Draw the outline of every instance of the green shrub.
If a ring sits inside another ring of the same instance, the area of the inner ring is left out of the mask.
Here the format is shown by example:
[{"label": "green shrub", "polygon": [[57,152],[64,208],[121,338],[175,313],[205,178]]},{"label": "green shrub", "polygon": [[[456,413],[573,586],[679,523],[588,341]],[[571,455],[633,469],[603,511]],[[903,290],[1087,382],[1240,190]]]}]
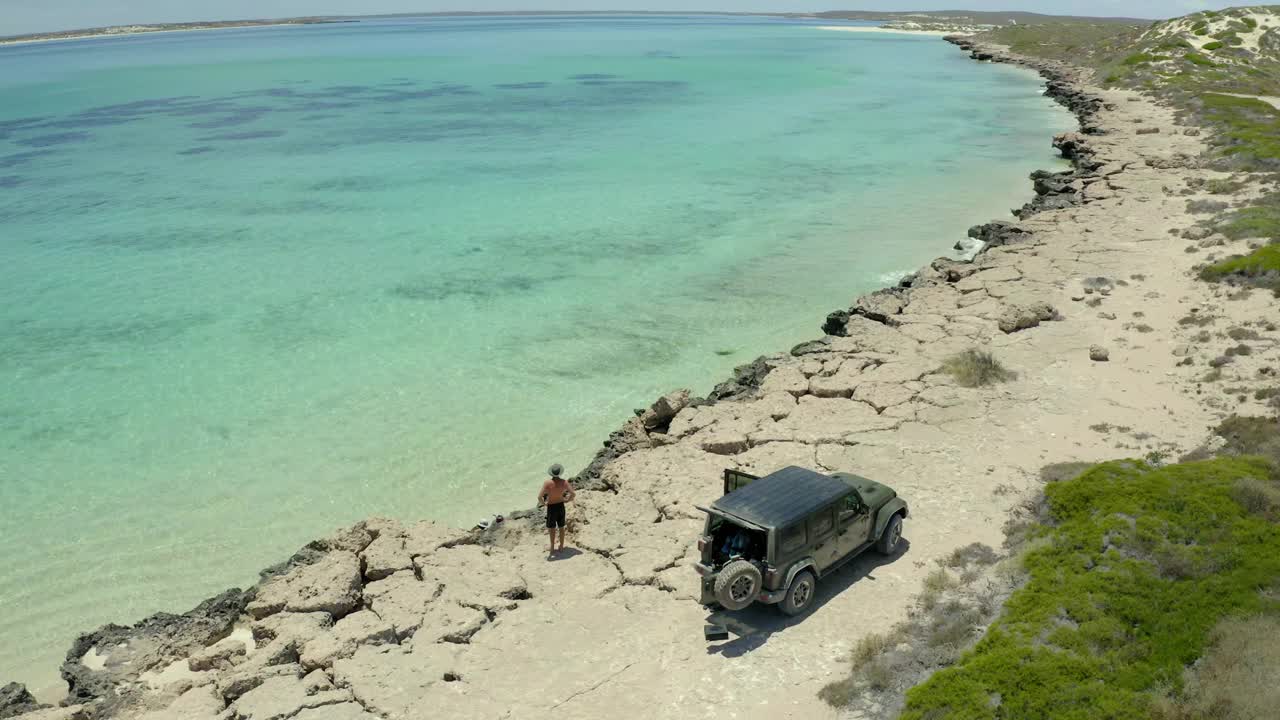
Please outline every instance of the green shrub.
[{"label": "green shrub", "polygon": [[1201,27],[1193,30],[1193,34],[1197,36],[1203,36],[1208,35],[1208,27]]},{"label": "green shrub", "polygon": [[1221,422],[1215,430],[1215,434],[1221,437],[1225,442],[1220,452],[1226,455],[1237,456],[1262,456],[1268,458],[1280,469],[1280,422],[1275,418],[1251,416],[1233,416]]},{"label": "green shrub", "polygon": [[1205,280],[1216,281],[1232,275],[1238,275],[1246,277],[1254,277],[1272,272],[1280,272],[1280,245],[1272,244],[1258,249],[1246,255],[1226,259],[1204,268],[1200,272],[1200,277]]},{"label": "green shrub", "polygon": [[1193,52],[1189,52],[1184,55],[1184,59],[1198,66],[1213,66],[1216,64],[1213,61],[1201,54]]},{"label": "green shrub", "polygon": [[861,668],[891,647],[901,641],[899,637],[889,634],[872,633],[861,638],[855,646],[850,656],[852,668],[856,670]]},{"label": "green shrub", "polygon": [[1274,518],[1277,510],[1280,510],[1280,490],[1273,481],[1251,478],[1240,478],[1232,488],[1232,498],[1244,508],[1248,513]]},{"label": "green shrub", "polygon": [[1151,720],[1251,720],[1274,716],[1280,704],[1280,684],[1274,681],[1280,675],[1280,643],[1274,642],[1280,631],[1280,617],[1256,615],[1248,617],[1226,619],[1216,625],[1210,635],[1211,649],[1185,675],[1185,687],[1181,694],[1170,694],[1157,699]]},{"label": "green shrub", "polygon": [[1268,161],[1280,161],[1280,110],[1264,102],[1250,98],[1242,98],[1205,92],[1200,98],[1206,120],[1224,130],[1221,142],[1223,153],[1256,163]]},{"label": "green shrub", "polygon": [[1207,193],[1216,195],[1223,194],[1233,194],[1244,187],[1243,183],[1227,179],[1211,179],[1205,183],[1204,188]]},{"label": "green shrub", "polygon": [[829,705],[838,708],[848,706],[860,692],[860,686],[856,676],[850,676],[831,683],[819,690],[818,697]]},{"label": "green shrub", "polygon": [[1207,51],[1215,51],[1224,47],[1225,43],[1224,42],[1216,40],[1205,44],[1202,48],[1202,50]]},{"label": "green shrub", "polygon": [[1093,463],[1077,462],[1066,462],[1047,465],[1040,469],[1039,476],[1043,483],[1060,482],[1074,478],[1093,467]]},{"label": "green shrub", "polygon": [[1280,239],[1280,205],[1273,196],[1267,196],[1260,204],[1234,211],[1228,217],[1226,222],[1216,229],[1231,239],[1255,238]]},{"label": "green shrub", "polygon": [[964,387],[979,387],[1009,380],[1016,377],[1015,373],[1004,368],[991,353],[974,349],[970,349],[949,357],[944,363],[941,370],[953,376],[958,384]]},{"label": "green shrub", "polygon": [[1153,58],[1151,54],[1139,52],[1128,56],[1122,61],[1122,64],[1128,66],[1134,66],[1151,62]]},{"label": "green shrub", "polygon": [[1257,29],[1258,24],[1257,20],[1251,17],[1247,17],[1242,19],[1243,24],[1251,30]]},{"label": "green shrub", "polygon": [[1232,496],[1241,479],[1266,479],[1271,467],[1258,458],[1224,458],[1155,468],[1136,461],[1105,462],[1074,479],[1046,487],[1053,522],[1045,542],[1024,557],[1030,581],[1007,600],[1004,614],[955,666],[940,671],[907,692],[902,720],[1026,718],[1076,720],[1117,720],[1150,717],[1159,688],[1180,688],[1183,669],[1201,655],[1214,638],[1210,631],[1225,617],[1267,611],[1278,604],[1257,590],[1280,579],[1280,526],[1247,512]]}]

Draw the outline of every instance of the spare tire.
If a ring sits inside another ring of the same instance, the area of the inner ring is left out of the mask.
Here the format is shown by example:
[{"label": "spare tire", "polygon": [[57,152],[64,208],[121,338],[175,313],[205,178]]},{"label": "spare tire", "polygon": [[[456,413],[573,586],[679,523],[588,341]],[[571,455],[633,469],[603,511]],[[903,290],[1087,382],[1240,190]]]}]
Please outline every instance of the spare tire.
[{"label": "spare tire", "polygon": [[727,564],[719,573],[715,581],[714,594],[720,605],[728,610],[741,610],[754,602],[762,587],[762,576],[759,569],[749,561],[738,559]]}]

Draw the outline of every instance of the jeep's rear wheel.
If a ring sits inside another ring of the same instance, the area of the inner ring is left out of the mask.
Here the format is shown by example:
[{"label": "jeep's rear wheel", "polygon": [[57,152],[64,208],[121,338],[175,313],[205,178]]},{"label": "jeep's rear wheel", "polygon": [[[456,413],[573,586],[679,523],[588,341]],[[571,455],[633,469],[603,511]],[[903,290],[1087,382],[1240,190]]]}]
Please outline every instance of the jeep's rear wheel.
[{"label": "jeep's rear wheel", "polygon": [[780,611],[789,616],[796,616],[806,611],[811,605],[815,596],[816,584],[816,579],[813,573],[807,569],[798,573],[793,580],[787,592],[779,606]]},{"label": "jeep's rear wheel", "polygon": [[762,588],[762,577],[759,569],[748,561],[739,559],[728,563],[717,576],[715,584],[715,596],[720,605],[729,610],[740,610],[751,604],[756,598]]},{"label": "jeep's rear wheel", "polygon": [[875,547],[879,553],[886,555],[890,555],[895,552],[901,539],[902,525],[902,516],[896,513],[889,521]]}]

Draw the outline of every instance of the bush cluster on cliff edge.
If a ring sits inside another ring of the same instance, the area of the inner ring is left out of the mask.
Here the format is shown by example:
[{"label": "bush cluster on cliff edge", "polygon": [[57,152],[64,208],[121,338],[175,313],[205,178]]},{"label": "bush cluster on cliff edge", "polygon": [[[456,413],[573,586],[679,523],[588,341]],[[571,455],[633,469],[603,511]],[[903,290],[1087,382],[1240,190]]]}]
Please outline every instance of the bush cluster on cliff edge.
[{"label": "bush cluster on cliff edge", "polygon": [[966,387],[978,387],[1014,379],[1017,375],[1003,366],[991,353],[971,348],[947,358],[944,362],[942,369],[953,377],[959,385]]}]

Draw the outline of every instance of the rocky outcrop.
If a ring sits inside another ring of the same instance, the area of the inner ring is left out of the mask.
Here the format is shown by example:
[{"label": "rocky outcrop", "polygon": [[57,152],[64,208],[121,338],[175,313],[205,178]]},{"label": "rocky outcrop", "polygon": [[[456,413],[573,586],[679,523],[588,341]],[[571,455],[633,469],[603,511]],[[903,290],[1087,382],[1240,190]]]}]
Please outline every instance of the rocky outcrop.
[{"label": "rocky outcrop", "polygon": [[1062,209],[1110,197],[1113,189],[1104,184],[1094,188],[1088,188],[1105,177],[1096,172],[1099,166],[1090,139],[1103,133],[1094,118],[1105,106],[1104,100],[1075,81],[1077,70],[1061,62],[1013,55],[1003,48],[982,44],[970,37],[948,36],[946,40],[968,51],[975,60],[1017,64],[1037,70],[1046,81],[1045,94],[1074,113],[1080,122],[1080,130],[1061,134],[1053,138],[1053,145],[1067,159],[1072,161],[1073,169],[1062,173],[1038,171],[1032,175],[1037,197],[1012,212],[1017,218],[1026,219],[1045,211]]},{"label": "rocky outcrop", "polygon": [[998,247],[1024,241],[1031,233],[1019,225],[1008,221],[995,220],[988,223],[971,227],[967,233],[970,238],[980,241],[987,247]]},{"label": "rocky outcrop", "polygon": [[663,432],[669,425],[672,419],[685,407],[690,403],[690,391],[686,389],[681,389],[665,395],[661,397],[639,415],[642,424],[647,432]]},{"label": "rocky outcrop", "polygon": [[362,572],[361,560],[356,554],[345,551],[330,552],[312,564],[297,567],[288,573],[268,580],[258,587],[256,595],[246,608],[251,617],[259,619],[287,610],[292,613],[324,612],[338,618],[351,612],[361,604]]},{"label": "rocky outcrop", "polygon": [[[689,390],[681,389],[667,394],[659,398],[648,408],[637,411],[637,417],[626,422],[621,429],[612,432],[589,465],[574,478],[575,486],[580,490],[592,490],[607,489],[608,485],[602,479],[602,470],[611,462],[627,453],[661,444],[661,439],[672,418],[684,407],[700,401],[692,397]],[[712,398],[746,396],[754,391],[763,375],[756,367],[763,359],[758,359],[755,363],[737,368],[734,379],[721,384],[712,394]]]},{"label": "rocky outcrop", "polygon": [[766,358],[762,356],[748,364],[735,368],[732,378],[715,386],[708,398],[713,401],[726,400],[733,400],[751,396],[759,388],[762,381],[771,369]]},{"label": "rocky outcrop", "polygon": [[1057,319],[1059,314],[1049,303],[1039,302],[1026,305],[1009,307],[998,317],[998,326],[1001,331],[1007,334],[1038,326],[1042,322]]},{"label": "rocky outcrop", "polygon": [[10,683],[0,688],[0,719],[13,717],[45,708],[50,706],[38,703],[25,686],[17,683]]},{"label": "rocky outcrop", "polygon": [[108,704],[120,700],[120,688],[127,687],[144,673],[195,653],[228,636],[248,604],[250,594],[234,588],[205,601],[190,611],[181,615],[158,613],[130,627],[111,624],[79,637],[73,644],[61,669],[62,678],[68,683],[68,699],[76,704],[104,698]]},{"label": "rocky outcrop", "polygon": [[1075,132],[1066,132],[1055,136],[1051,144],[1061,153],[1062,157],[1069,160],[1077,157],[1081,154],[1087,151],[1088,146],[1086,137],[1079,133]]}]

